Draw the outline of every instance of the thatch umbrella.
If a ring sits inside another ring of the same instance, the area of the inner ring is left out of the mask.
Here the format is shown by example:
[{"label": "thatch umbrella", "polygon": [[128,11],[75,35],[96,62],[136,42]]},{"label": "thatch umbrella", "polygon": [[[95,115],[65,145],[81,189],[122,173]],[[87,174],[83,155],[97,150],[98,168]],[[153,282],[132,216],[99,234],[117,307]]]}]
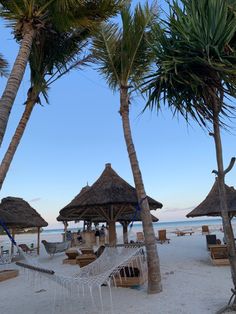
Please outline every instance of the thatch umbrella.
[{"label": "thatch umbrella", "polygon": [[[61,213],[57,218],[57,220],[62,222],[64,225],[64,236],[63,234],[64,239],[63,239],[65,242],[66,238],[66,234],[69,220],[70,221],[77,220],[77,221],[81,219],[77,219],[71,216],[69,212],[68,211],[66,216],[62,216]],[[77,196],[78,197],[80,196],[90,188],[91,187],[87,184],[86,186],[82,188],[80,192]],[[84,216],[83,220],[85,221],[90,219],[89,218]]]},{"label": "thatch umbrella", "polygon": [[[115,223],[123,214],[131,214],[135,212],[138,204],[136,189],[129,184],[124,180],[112,169],[111,164],[107,163],[104,170],[98,179],[92,186],[82,193],[82,191],[66,206],[60,211],[60,215],[57,219],[64,217],[70,220],[80,220],[85,218],[83,217],[89,218],[102,217],[109,225],[109,235],[110,243],[116,243]],[[163,207],[162,204],[149,197],[148,198],[151,210]]]},{"label": "thatch umbrella", "polygon": [[30,206],[30,204],[21,198],[13,197],[6,197],[1,200],[0,207],[0,218],[6,225],[12,229],[12,233],[14,238],[14,230],[17,228],[24,228],[37,227],[38,232],[37,243],[38,241],[37,248],[37,252],[39,255],[40,237],[40,228],[49,225],[40,215],[35,209]]},{"label": "thatch umbrella", "polygon": [[[212,188],[206,198],[195,208],[189,213],[185,216],[187,217],[210,216],[221,216],[220,203],[218,185],[217,178]],[[236,191],[234,187],[230,187],[225,184],[225,188],[227,201],[227,206],[229,215],[231,218],[236,215]]]}]

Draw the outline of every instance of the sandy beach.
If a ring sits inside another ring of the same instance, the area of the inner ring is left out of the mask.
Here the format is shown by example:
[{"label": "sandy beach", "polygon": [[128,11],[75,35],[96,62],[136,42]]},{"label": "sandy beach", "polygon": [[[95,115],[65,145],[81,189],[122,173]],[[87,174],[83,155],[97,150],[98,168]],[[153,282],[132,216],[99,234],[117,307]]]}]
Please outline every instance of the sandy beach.
[{"label": "sandy beach", "polygon": [[[195,227],[193,235],[177,236],[171,230],[167,230],[167,234],[170,239],[170,244],[157,244],[161,267],[163,291],[155,295],[146,295],[146,284],[136,289],[126,288],[112,288],[112,304],[111,306],[108,287],[102,287],[104,313],[110,313],[119,314],[123,313],[134,314],[149,314],[153,313],[168,314],[182,313],[187,314],[206,314],[214,313],[227,303],[231,295],[232,284],[229,266],[213,266],[210,259],[209,253],[206,248],[206,241],[205,236],[201,234],[200,229]],[[1,313],[13,314],[18,313],[27,314],[50,313],[85,313],[90,314],[101,312],[100,304],[94,295],[96,305],[92,306],[90,298],[84,298],[76,294],[72,296],[55,283],[47,280],[42,276],[29,276],[24,270],[20,269],[20,275],[16,278],[7,280],[0,283],[0,292]],[[62,261],[65,257],[65,253],[59,253],[52,258],[48,256],[42,247],[39,262],[43,265],[64,275],[73,276],[78,269],[78,265],[63,265]],[[218,226],[211,226],[211,231],[222,241],[223,235]],[[45,235],[41,237],[51,241],[61,241],[61,235]],[[18,241],[32,240],[35,235],[22,235],[18,237]],[[1,266],[2,269],[17,268],[15,264]]]}]

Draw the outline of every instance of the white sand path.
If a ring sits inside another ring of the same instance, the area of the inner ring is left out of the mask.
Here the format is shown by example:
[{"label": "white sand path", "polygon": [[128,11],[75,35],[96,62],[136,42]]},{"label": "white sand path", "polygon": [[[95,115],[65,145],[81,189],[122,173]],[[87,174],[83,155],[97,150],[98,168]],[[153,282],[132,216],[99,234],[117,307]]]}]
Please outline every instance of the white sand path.
[{"label": "white sand path", "polygon": [[[187,235],[182,237],[169,233],[168,235],[171,239],[170,244],[158,244],[158,250],[160,259],[161,267],[163,290],[161,293],[154,295],[147,295],[145,285],[142,289],[116,288],[112,288],[113,304],[113,314],[119,314],[123,313],[132,314],[150,314],[154,313],[163,314],[213,314],[227,303],[231,294],[232,283],[229,266],[225,266],[217,267],[212,265],[209,257],[209,253],[206,248],[206,242],[205,237],[199,233],[191,236]],[[62,296],[60,288],[56,284],[41,280],[40,285],[37,278],[35,287],[26,279],[24,273],[21,269],[19,277],[5,281],[0,283],[0,313],[13,314],[42,314],[50,313],[65,314],[73,313],[90,314],[101,313],[101,311],[92,307],[80,297],[73,298]],[[76,270],[78,266],[62,265],[63,253],[62,253],[50,259],[43,251],[40,260],[46,268],[51,268],[62,274],[72,275]],[[104,313],[108,314],[112,313],[110,305],[109,290],[107,287],[102,287],[102,291],[104,300]],[[222,240],[222,233],[217,234]]]}]

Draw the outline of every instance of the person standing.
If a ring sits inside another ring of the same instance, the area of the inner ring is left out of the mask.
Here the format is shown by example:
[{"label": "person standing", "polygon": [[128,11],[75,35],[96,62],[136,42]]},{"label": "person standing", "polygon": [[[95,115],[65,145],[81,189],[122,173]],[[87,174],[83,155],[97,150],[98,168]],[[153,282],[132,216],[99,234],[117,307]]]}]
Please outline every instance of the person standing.
[{"label": "person standing", "polygon": [[109,244],[109,234],[108,227],[107,225],[104,229],[105,239],[105,244]]},{"label": "person standing", "polygon": [[100,236],[100,232],[98,228],[96,228],[95,233],[96,245],[99,246]]}]

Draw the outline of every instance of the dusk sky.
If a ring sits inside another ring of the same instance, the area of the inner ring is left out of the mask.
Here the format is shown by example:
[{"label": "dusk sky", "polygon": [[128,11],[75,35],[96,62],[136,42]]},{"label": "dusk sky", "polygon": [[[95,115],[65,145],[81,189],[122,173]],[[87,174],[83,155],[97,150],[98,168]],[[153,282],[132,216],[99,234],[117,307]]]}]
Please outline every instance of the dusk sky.
[{"label": "dusk sky", "polygon": [[[124,179],[134,186],[132,174],[124,141],[121,120],[119,113],[119,95],[111,92],[107,86],[105,81],[96,71],[96,65],[82,70],[75,70],[52,85],[49,94],[49,106],[44,101],[42,106],[36,105],[25,133],[11,166],[1,192],[1,198],[9,196],[21,197],[30,203],[43,217],[49,223],[51,228],[56,226],[61,227],[56,221],[60,209],[69,203],[80,191],[83,186],[93,184],[103,171],[106,163],[111,163],[114,170]],[[189,127],[182,118],[173,118],[171,113],[163,107],[162,113],[158,115],[154,112],[147,111],[141,115],[146,100],[134,94],[132,101],[130,114],[133,136],[147,194],[164,204],[162,209],[153,213],[162,221],[184,220],[186,214],[203,200],[213,185],[215,177],[211,172],[216,166],[215,149],[213,139],[193,122]],[[24,104],[29,86],[29,72],[26,73],[13,108],[4,142],[0,150],[1,159],[24,109]],[[5,28],[1,21],[0,51],[8,61],[12,65],[19,48],[11,34],[11,30]],[[231,132],[222,132],[225,168],[229,165],[230,158],[236,155],[235,121],[233,121]],[[236,165],[226,178],[226,183],[230,186],[236,186]],[[6,78],[0,78],[0,93],[6,85]]]}]

